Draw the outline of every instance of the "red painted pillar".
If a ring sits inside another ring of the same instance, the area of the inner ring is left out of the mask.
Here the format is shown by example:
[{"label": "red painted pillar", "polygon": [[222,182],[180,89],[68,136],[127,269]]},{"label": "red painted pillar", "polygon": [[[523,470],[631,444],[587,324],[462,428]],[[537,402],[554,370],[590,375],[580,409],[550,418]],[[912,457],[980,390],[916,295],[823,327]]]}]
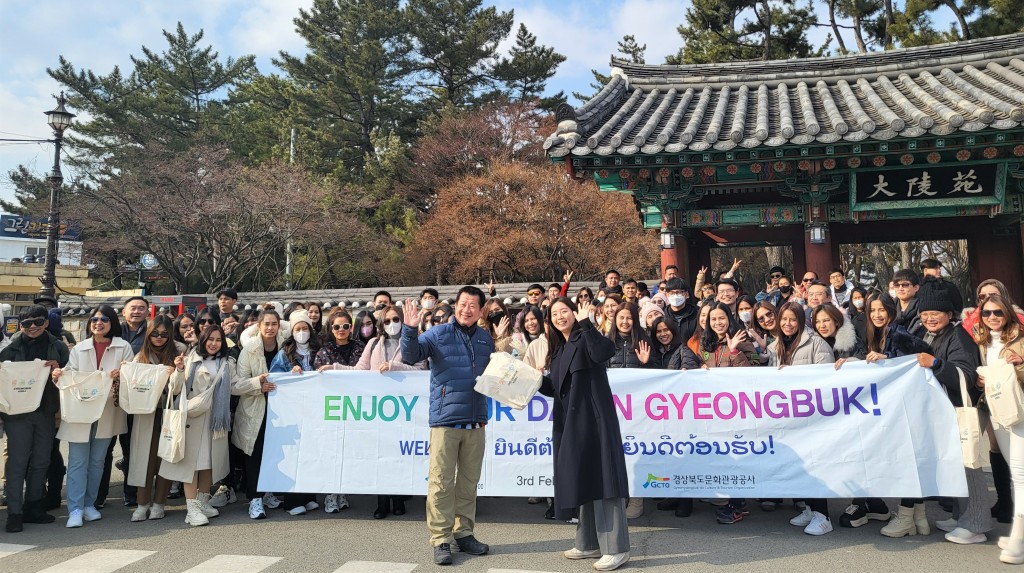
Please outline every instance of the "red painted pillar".
[{"label": "red painted pillar", "polygon": [[[832,242],[832,237],[826,226],[824,226],[824,242],[817,244],[811,242],[812,231],[810,227],[805,228],[804,233],[804,246],[805,272],[810,271],[816,272],[820,280],[827,281],[828,274],[834,266]],[[798,276],[795,280],[799,280]]]},{"label": "red painted pillar", "polygon": [[661,248],[661,262],[660,266],[661,272],[659,279],[665,277],[665,270],[669,265],[674,265],[678,268],[680,277],[688,277],[690,257],[688,240],[686,236],[678,235],[674,236],[675,247],[669,249]]}]

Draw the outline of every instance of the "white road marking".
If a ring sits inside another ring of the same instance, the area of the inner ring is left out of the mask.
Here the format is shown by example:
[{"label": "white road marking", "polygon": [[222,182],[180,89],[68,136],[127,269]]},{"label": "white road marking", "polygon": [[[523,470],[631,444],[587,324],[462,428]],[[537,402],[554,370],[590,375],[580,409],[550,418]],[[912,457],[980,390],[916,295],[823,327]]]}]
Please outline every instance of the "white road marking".
[{"label": "white road marking", "polygon": [[42,570],[38,573],[110,573],[156,553],[155,551],[97,549]]},{"label": "white road marking", "polygon": [[28,545],[22,545],[14,544],[0,543],[0,558],[6,557],[14,554],[34,548],[36,546]]},{"label": "white road marking", "polygon": [[333,572],[336,573],[411,573],[417,566],[417,564],[406,563],[386,562],[354,561],[349,561]]},{"label": "white road marking", "polygon": [[281,557],[277,557],[242,555],[218,555],[189,569],[183,573],[257,573],[271,566],[281,560]]}]

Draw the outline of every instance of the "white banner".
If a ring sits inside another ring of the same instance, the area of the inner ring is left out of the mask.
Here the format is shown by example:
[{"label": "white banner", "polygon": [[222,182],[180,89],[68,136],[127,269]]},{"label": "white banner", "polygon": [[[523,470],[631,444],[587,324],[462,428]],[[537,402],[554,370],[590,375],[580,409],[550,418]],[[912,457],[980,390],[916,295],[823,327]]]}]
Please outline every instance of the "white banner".
[{"label": "white banner", "polygon": [[[609,370],[633,497],[795,497],[806,498],[967,496],[967,489],[953,407],[931,374],[910,357],[877,364],[850,362],[837,371],[830,365],[771,368],[724,368],[705,371]],[[259,491],[364,494],[425,494],[428,469],[429,372],[338,372],[272,376],[278,387],[268,400],[268,416]],[[521,412],[489,401],[488,441],[478,493],[485,496],[552,496],[551,400],[539,395]]]}]

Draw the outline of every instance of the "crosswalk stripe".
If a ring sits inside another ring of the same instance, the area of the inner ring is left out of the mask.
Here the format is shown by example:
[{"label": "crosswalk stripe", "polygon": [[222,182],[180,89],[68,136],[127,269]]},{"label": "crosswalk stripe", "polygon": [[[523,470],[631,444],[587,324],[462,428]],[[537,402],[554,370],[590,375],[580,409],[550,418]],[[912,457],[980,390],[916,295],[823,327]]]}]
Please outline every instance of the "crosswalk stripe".
[{"label": "crosswalk stripe", "polygon": [[355,561],[349,561],[332,573],[411,573],[417,566],[417,564],[405,563],[383,562]]},{"label": "crosswalk stripe", "polygon": [[257,573],[271,566],[281,560],[281,557],[277,557],[242,555],[218,555],[189,569],[183,573]]},{"label": "crosswalk stripe", "polygon": [[6,557],[14,554],[34,548],[36,546],[28,545],[22,545],[14,544],[0,543],[0,558]]},{"label": "crosswalk stripe", "polygon": [[492,569],[488,569],[486,573],[554,573],[556,572],[538,571],[534,570],[516,569]]},{"label": "crosswalk stripe", "polygon": [[55,565],[37,573],[110,573],[156,553],[155,551],[97,549]]}]

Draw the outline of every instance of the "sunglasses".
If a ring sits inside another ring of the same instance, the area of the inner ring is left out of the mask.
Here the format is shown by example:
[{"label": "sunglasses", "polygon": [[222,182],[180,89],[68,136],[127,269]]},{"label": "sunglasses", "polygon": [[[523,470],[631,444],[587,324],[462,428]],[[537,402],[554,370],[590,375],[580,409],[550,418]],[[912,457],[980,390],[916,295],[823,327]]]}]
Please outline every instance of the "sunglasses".
[{"label": "sunglasses", "polygon": [[341,330],[342,331],[347,331],[351,329],[352,325],[348,323],[344,323],[342,324],[336,324],[332,326],[332,330],[337,331]]},{"label": "sunglasses", "polygon": [[382,324],[386,325],[389,324],[394,324],[401,323],[402,319],[398,317],[395,317],[391,319],[382,319]]},{"label": "sunglasses", "polygon": [[22,320],[20,324],[22,328],[26,328],[43,326],[47,319],[36,317],[38,318]]},{"label": "sunglasses", "polygon": [[151,339],[152,338],[165,339],[169,338],[169,333],[165,331],[155,331],[150,334]]},{"label": "sunglasses", "polygon": [[981,316],[985,318],[991,317],[993,316],[999,318],[1003,318],[1005,315],[1002,309],[998,309],[994,310],[981,310]]},{"label": "sunglasses", "polygon": [[903,281],[901,282],[894,283],[895,288],[911,288],[914,284],[908,281]]},{"label": "sunglasses", "polygon": [[543,292],[541,291],[529,291],[526,293],[530,296],[539,296],[543,294]]},{"label": "sunglasses", "polygon": [[202,325],[207,324],[216,324],[215,320],[211,318],[202,318],[198,320],[198,324]]},{"label": "sunglasses", "polygon": [[805,283],[813,282],[815,280],[812,278],[804,278],[803,277],[802,282]]},{"label": "sunglasses", "polygon": [[578,297],[580,299],[588,299],[588,300],[592,297],[588,294],[582,293],[584,294],[579,294]]},{"label": "sunglasses", "polygon": [[757,318],[758,323],[763,323],[767,321],[768,319],[772,319],[775,317],[775,313],[770,311],[769,311]]},{"label": "sunglasses", "polygon": [[94,316],[90,318],[90,322],[92,323],[96,323],[100,322],[105,323],[109,323],[110,321],[109,317],[105,316]]},{"label": "sunglasses", "polygon": [[770,278],[774,279],[778,279],[782,277],[783,275],[779,273],[775,273],[770,275]]}]

